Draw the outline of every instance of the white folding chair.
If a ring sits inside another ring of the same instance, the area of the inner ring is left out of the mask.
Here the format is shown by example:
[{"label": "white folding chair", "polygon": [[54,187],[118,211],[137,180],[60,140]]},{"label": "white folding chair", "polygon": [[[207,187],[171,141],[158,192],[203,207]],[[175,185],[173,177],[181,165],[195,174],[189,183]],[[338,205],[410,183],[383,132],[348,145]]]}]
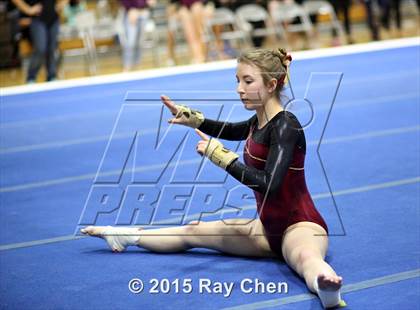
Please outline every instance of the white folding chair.
[{"label": "white folding chair", "polygon": [[90,74],[97,74],[97,62],[96,47],[94,38],[93,34],[94,28],[96,21],[95,13],[91,11],[84,11],[77,14],[75,18],[75,23],[79,38],[82,40],[85,59]]},{"label": "white folding chair", "polygon": [[[275,27],[273,22],[270,17],[267,11],[261,6],[254,4],[248,4],[239,7],[236,11],[236,15],[241,26],[243,30],[251,29],[250,32],[252,37],[266,37],[271,35],[275,35],[286,40],[284,31],[281,26]],[[255,28],[252,26],[252,22],[264,22],[264,27],[260,28]]]},{"label": "white folding chair", "polygon": [[337,17],[333,7],[328,1],[322,0],[308,0],[303,3],[303,7],[308,15],[329,15],[330,19],[329,21],[321,22],[317,22],[317,30],[326,29],[335,29],[343,41],[344,39],[344,32],[341,24]]},{"label": "white folding chair", "polygon": [[275,6],[271,12],[272,14],[272,19],[277,27],[283,26],[285,33],[293,33],[302,32],[306,33],[308,38],[310,38],[313,32],[313,27],[309,16],[302,6],[296,3],[280,3],[276,6]]},{"label": "white folding chair", "polygon": [[[219,8],[213,11],[212,16],[207,19],[205,24],[204,31],[204,40],[207,45],[213,43],[217,39],[234,43],[238,42],[241,47],[248,46],[252,46],[249,32],[246,31],[238,26],[237,19],[234,12],[229,9],[225,8]],[[220,27],[222,30],[218,38],[215,32],[215,27]]]}]

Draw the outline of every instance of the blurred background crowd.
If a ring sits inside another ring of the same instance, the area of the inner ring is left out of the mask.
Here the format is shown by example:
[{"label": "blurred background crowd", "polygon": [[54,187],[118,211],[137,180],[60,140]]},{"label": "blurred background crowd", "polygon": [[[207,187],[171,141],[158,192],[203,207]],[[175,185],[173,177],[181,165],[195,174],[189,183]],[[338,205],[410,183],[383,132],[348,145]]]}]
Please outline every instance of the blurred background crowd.
[{"label": "blurred background crowd", "polygon": [[204,0],[0,0],[0,68],[1,86],[13,85],[145,69],[235,58],[241,50],[254,47],[284,47],[291,51],[349,44],[409,36],[418,36],[420,0],[222,0],[214,1]]}]

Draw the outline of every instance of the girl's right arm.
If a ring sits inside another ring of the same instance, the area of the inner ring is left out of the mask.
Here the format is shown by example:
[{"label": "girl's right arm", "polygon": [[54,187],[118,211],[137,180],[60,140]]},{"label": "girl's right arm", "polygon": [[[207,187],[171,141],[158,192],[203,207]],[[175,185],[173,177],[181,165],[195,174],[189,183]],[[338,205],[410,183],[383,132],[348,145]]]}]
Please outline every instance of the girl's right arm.
[{"label": "girl's right arm", "polygon": [[193,110],[186,106],[175,104],[168,96],[160,96],[163,103],[170,111],[174,117],[168,122],[175,124],[179,124],[193,128],[196,128],[209,135],[221,139],[237,141],[244,140],[246,139],[249,133],[251,126],[255,119],[256,115],[245,121],[232,123],[233,122],[225,122],[216,120],[206,119],[200,111]]}]

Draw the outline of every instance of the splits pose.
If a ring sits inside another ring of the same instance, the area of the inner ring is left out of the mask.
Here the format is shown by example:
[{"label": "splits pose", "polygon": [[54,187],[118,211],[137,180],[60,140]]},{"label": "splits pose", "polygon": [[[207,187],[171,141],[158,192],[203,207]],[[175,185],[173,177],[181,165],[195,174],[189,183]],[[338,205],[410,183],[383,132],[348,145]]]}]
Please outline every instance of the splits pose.
[{"label": "splits pose", "polygon": [[[228,254],[253,257],[276,257],[284,261],[304,279],[309,290],[317,294],[325,308],[345,305],[340,296],[342,280],[325,260],[328,244],[328,227],[316,209],[306,186],[304,171],[304,163],[306,148],[304,132],[297,118],[290,112],[284,110],[280,100],[280,93],[283,89],[291,59],[284,49],[274,50],[259,49],[244,53],[239,58],[236,72],[237,90],[245,109],[256,111],[255,115],[246,121],[235,123],[223,122],[206,119],[202,113],[182,105],[177,105],[165,96],[161,97],[163,103],[175,117],[169,122],[194,128],[201,138],[196,147],[198,153],[209,158],[214,164],[225,170],[240,182],[248,186],[254,191],[259,215],[257,219],[232,219],[220,221],[208,221],[192,222],[185,226],[144,230],[133,227],[90,226],[80,230],[84,234],[103,238],[113,251],[120,252],[132,245],[161,253],[170,253],[184,251],[196,247],[213,249]],[[243,164],[237,154],[225,148],[219,140],[214,138],[209,139],[207,135],[228,140],[246,140]]]}]

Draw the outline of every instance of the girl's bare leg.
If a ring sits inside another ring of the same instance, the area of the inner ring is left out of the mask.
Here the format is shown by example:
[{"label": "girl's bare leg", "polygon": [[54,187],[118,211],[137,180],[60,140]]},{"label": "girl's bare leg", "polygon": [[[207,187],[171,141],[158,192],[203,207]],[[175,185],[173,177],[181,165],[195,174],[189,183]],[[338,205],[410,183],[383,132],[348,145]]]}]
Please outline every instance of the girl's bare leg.
[{"label": "girl's bare leg", "polygon": [[[283,236],[282,250],[284,258],[289,266],[297,272],[305,281],[308,288],[313,292],[318,294],[324,306],[330,307],[338,305],[341,300],[339,290],[342,285],[342,278],[338,276],[331,266],[324,260],[328,246],[328,237],[324,229],[320,226],[314,223],[308,222],[300,222],[289,227]],[[327,294],[330,297],[322,297]]]},{"label": "girl's bare leg", "polygon": [[[90,226],[82,230],[83,233],[105,239],[113,250],[120,252],[120,249],[114,249],[112,245],[115,240],[123,240],[119,243],[125,245],[127,236],[131,238],[128,245],[136,245],[151,251],[162,253],[168,253],[179,252],[194,248],[207,248],[234,255],[260,257],[275,257],[264,234],[263,226],[259,219],[252,220],[248,219],[234,219],[230,220],[206,222],[196,222],[183,226],[155,229],[141,230],[134,228]],[[110,233],[113,238],[110,243]]]}]

